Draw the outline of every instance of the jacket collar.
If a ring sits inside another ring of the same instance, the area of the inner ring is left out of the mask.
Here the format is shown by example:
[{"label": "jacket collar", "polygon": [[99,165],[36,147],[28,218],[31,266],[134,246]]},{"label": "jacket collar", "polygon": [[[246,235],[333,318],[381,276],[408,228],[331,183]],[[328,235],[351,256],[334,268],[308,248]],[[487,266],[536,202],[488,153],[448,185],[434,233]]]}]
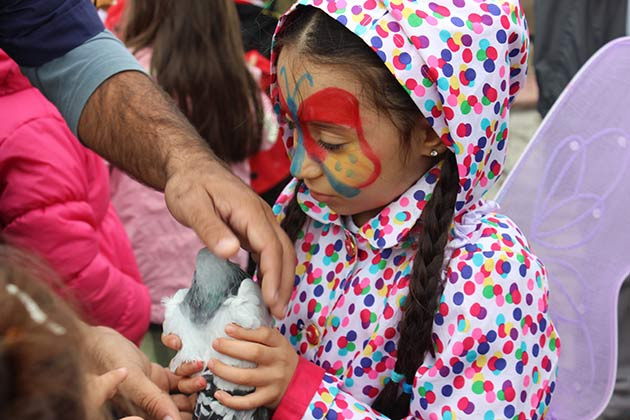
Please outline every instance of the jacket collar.
[{"label": "jacket collar", "polygon": [[428,171],[413,185],[396,200],[385,207],[375,216],[357,229],[352,229],[344,217],[335,212],[325,204],[312,197],[309,190],[303,183],[299,184],[297,191],[297,199],[302,209],[310,218],[323,224],[335,224],[352,231],[357,235],[364,238],[373,248],[378,249],[392,248],[402,242],[420,218],[423,210],[431,196],[440,174],[441,168],[441,163],[438,164]]}]

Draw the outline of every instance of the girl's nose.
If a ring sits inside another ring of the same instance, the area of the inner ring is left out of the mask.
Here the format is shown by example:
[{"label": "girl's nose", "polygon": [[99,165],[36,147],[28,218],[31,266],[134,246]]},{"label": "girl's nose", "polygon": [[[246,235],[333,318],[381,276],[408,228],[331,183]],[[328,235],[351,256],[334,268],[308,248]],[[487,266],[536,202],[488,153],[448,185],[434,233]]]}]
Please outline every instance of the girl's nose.
[{"label": "girl's nose", "polygon": [[297,178],[302,180],[307,179],[314,179],[322,175],[321,165],[316,161],[311,158],[303,147],[303,145],[297,146],[302,150],[297,150],[292,161],[290,170],[292,175]]}]

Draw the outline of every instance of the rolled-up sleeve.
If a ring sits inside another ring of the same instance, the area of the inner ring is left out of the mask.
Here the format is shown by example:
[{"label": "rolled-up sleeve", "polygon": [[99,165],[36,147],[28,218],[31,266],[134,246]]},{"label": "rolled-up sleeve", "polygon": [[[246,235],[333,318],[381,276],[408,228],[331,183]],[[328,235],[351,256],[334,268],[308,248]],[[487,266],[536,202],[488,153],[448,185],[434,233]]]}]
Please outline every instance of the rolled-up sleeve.
[{"label": "rolled-up sleeve", "polygon": [[125,47],[113,34],[105,30],[91,2],[87,0],[0,0],[0,47],[12,57],[20,66],[33,85],[39,89],[59,110],[76,136],[80,115],[91,94],[106,80],[117,73],[125,71],[144,71]]},{"label": "rolled-up sleeve", "polygon": [[116,37],[108,31],[104,30],[69,52],[65,55],[39,67],[22,67],[22,71],[30,80],[58,109],[75,135],[77,135],[80,115],[86,103],[94,91],[106,80],[117,73],[125,71],[137,71],[144,72],[143,68]]}]

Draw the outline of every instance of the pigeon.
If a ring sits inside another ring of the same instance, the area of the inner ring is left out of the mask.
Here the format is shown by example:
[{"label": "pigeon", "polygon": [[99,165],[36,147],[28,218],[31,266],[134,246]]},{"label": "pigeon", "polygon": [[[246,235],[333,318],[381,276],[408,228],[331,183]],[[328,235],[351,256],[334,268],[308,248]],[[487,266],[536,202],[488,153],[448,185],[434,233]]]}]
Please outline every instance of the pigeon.
[{"label": "pigeon", "polygon": [[[231,322],[244,328],[253,329],[263,326],[270,326],[272,321],[269,311],[263,302],[260,287],[239,266],[212,254],[207,248],[202,248],[197,255],[191,288],[178,290],[171,298],[165,298],[163,302],[165,306],[164,334],[176,334],[181,339],[182,347],[170,362],[170,367],[173,372],[183,363],[191,361],[217,359],[226,364],[246,368],[256,367],[254,363],[226,356],[213,350],[212,343],[217,338],[226,337],[225,328]],[[251,410],[239,411],[223,406],[213,397],[216,390],[223,390],[233,395],[246,395],[256,390],[252,387],[235,384],[213,375],[206,367],[200,374],[207,380],[207,388],[199,393],[192,419],[205,420],[262,420],[270,418],[270,411],[263,407]]]}]

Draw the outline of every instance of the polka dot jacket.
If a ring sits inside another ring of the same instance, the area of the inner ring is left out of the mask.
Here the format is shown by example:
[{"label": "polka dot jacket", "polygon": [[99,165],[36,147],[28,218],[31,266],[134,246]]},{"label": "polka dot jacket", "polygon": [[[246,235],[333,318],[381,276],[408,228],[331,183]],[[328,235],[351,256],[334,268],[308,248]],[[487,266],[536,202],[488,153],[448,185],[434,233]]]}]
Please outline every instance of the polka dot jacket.
[{"label": "polka dot jacket", "polygon": [[[501,174],[507,142],[508,108],[525,77],[528,43],[525,19],[517,1],[445,0],[440,1],[384,0],[299,0],[287,14],[304,5],[318,7],[363,39],[381,58],[457,158],[460,183],[453,227],[445,253],[444,288],[433,324],[435,357],[428,353],[409,386],[412,398],[408,418],[437,419],[475,418],[482,419],[544,419],[554,389],[560,342],[548,312],[548,289],[545,269],[516,225],[481,198]],[[295,179],[286,187],[273,209],[281,221],[290,198],[296,194],[301,208],[309,216],[295,243],[298,260],[294,289],[286,317],[276,325],[302,357],[293,378],[275,414],[274,418],[341,419],[385,418],[370,407],[392,373],[395,363],[401,307],[408,293],[408,282],[416,251],[416,225],[440,175],[439,164],[420,177],[416,184],[363,226],[357,226],[313,198],[306,187]],[[291,153],[291,133],[281,120],[285,144]],[[271,95],[278,104],[278,88],[274,81]],[[279,51],[272,51],[272,67]],[[283,17],[276,31],[282,31]]]}]

